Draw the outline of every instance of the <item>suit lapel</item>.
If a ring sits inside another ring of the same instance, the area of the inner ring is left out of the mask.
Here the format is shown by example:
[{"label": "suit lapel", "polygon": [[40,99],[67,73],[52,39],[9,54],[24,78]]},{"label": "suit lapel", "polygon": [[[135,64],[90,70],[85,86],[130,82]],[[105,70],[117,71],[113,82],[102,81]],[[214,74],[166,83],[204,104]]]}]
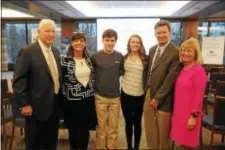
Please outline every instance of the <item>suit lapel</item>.
[{"label": "suit lapel", "polygon": [[152,68],[152,73],[164,60],[165,59],[166,59],[170,51],[171,42],[166,48],[161,56],[160,56],[159,60],[157,64],[156,63],[154,68]]},{"label": "suit lapel", "polygon": [[43,67],[46,71],[50,78],[52,78],[51,75],[48,65],[43,53],[41,48],[38,42],[36,42],[36,54],[38,58],[38,59],[43,65]]}]

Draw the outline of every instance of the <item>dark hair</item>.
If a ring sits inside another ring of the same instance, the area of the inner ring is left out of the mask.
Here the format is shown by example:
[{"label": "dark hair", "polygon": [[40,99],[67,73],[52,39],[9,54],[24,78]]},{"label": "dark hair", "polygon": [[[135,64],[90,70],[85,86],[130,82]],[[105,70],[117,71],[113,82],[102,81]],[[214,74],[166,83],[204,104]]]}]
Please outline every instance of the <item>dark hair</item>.
[{"label": "dark hair", "polygon": [[160,20],[160,21],[156,23],[155,28],[156,29],[157,27],[168,26],[166,27],[170,30],[168,31],[171,31],[171,26],[169,21],[165,20]]},{"label": "dark hair", "polygon": [[147,58],[145,50],[142,39],[139,35],[135,34],[134,34],[132,35],[131,35],[128,41],[127,46],[127,54],[125,56],[125,60],[127,58],[129,54],[131,54],[130,42],[133,37],[135,37],[139,39],[141,44],[140,51],[139,49],[138,54],[142,62],[144,69],[146,66],[147,62]]},{"label": "dark hair", "polygon": [[[86,42],[86,38],[84,34],[85,33],[79,32],[74,32],[70,39],[70,43],[69,47],[67,51],[67,56],[74,57],[74,51],[72,46],[72,42],[78,39],[84,39],[85,43]],[[83,58],[86,52],[87,52],[86,47],[85,45],[83,53]]]},{"label": "dark hair", "polygon": [[116,41],[118,37],[118,36],[116,31],[112,29],[108,29],[104,31],[102,37],[103,39],[107,37],[109,38],[114,37],[115,37]]}]

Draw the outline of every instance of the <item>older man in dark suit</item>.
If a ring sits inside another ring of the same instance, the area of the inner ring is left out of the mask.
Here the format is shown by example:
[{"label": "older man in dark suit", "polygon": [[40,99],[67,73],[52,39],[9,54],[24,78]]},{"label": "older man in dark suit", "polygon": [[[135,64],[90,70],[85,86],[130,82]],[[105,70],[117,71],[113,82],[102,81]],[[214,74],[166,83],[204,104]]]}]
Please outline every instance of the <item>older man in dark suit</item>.
[{"label": "older man in dark suit", "polygon": [[169,149],[169,133],[170,129],[171,115],[173,103],[173,90],[174,82],[179,72],[179,54],[178,49],[170,40],[171,30],[170,23],[165,20],[160,20],[155,26],[155,33],[158,43],[158,44],[152,47],[149,52],[149,60],[148,79],[146,85],[148,85],[147,89],[145,102],[144,107],[144,113],[145,129],[147,144],[149,149]]},{"label": "older man in dark suit", "polygon": [[36,149],[34,150],[43,149],[56,149],[57,145],[58,132],[59,122],[59,99],[58,97],[60,89],[61,75],[59,51],[52,46],[56,36],[55,29],[56,31],[56,26],[54,21],[48,19],[44,19],[40,21],[38,31],[38,39],[35,43],[31,44],[20,50],[17,57],[15,70],[14,75],[13,83],[14,99],[22,113],[25,117],[25,143],[26,149]]}]

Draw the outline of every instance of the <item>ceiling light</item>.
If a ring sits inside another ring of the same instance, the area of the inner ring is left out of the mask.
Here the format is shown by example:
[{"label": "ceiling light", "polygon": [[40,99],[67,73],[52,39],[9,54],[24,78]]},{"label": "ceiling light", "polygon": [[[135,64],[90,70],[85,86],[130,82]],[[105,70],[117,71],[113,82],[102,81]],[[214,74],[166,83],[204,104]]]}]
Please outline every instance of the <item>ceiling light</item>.
[{"label": "ceiling light", "polygon": [[28,14],[18,11],[7,8],[4,8],[3,6],[2,11],[2,18],[34,18],[34,16]]},{"label": "ceiling light", "polygon": [[[111,8],[105,7],[107,8],[102,7],[98,7],[98,5],[96,5],[95,1],[65,1],[82,13],[88,17],[152,17],[169,16],[188,3],[190,1],[158,1],[158,7],[151,7],[151,3],[149,0],[149,6],[144,7],[140,7],[132,8],[134,7],[129,7],[129,1],[125,1],[127,2],[127,7],[120,8],[116,8],[116,7]],[[110,1],[109,5],[113,5],[113,2],[115,1]],[[144,2],[145,1],[140,1],[139,0],[140,4]],[[98,3],[100,3],[99,0]]]}]

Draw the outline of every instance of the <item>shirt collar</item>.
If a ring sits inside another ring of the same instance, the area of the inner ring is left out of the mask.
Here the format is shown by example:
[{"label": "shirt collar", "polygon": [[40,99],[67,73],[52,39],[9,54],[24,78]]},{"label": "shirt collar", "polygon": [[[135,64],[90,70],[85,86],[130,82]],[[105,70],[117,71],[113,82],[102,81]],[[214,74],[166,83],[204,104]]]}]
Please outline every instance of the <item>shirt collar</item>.
[{"label": "shirt collar", "polygon": [[161,46],[158,45],[157,49],[161,49],[159,50],[164,51],[169,44],[170,43],[170,39],[165,45]]},{"label": "shirt collar", "polygon": [[51,45],[50,47],[46,47],[43,42],[39,39],[38,40],[39,44],[42,50],[46,51],[46,53],[49,48],[51,51]]}]

